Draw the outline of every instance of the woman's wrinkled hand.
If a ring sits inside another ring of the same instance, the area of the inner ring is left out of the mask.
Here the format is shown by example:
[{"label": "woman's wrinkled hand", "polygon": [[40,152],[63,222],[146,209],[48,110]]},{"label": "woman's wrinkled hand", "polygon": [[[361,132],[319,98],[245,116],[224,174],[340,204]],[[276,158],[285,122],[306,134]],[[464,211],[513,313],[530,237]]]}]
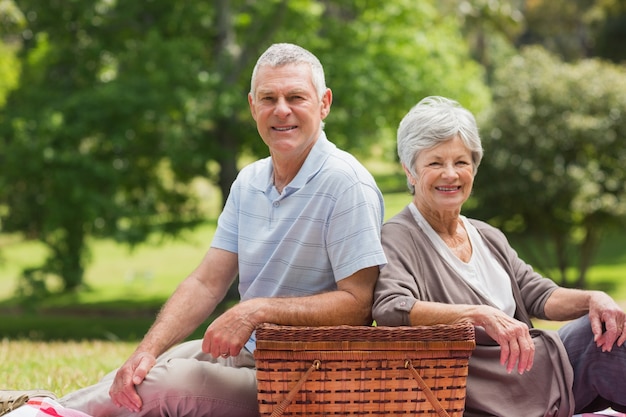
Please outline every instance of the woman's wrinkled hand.
[{"label": "woman's wrinkled hand", "polygon": [[507,372],[512,372],[517,366],[517,371],[520,375],[531,369],[533,365],[535,350],[534,342],[531,337],[528,326],[524,323],[517,320],[494,308],[486,307],[488,310],[481,321],[481,325],[490,337],[494,339],[501,347],[500,363],[506,366]]},{"label": "woman's wrinkled hand", "polygon": [[606,352],[610,352],[615,345],[622,346],[626,340],[626,331],[625,327],[626,319],[626,314],[609,295],[602,292],[594,292],[589,301],[589,317],[594,338],[597,346]]}]

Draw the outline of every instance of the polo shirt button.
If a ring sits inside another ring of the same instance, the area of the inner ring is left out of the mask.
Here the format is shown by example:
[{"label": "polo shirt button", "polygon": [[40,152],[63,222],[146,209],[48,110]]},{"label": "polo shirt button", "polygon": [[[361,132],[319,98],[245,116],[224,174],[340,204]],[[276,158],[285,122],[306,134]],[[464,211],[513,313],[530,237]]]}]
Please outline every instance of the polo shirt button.
[{"label": "polo shirt button", "polygon": [[273,206],[277,208],[278,207],[280,206],[280,202],[276,201],[273,203]]}]

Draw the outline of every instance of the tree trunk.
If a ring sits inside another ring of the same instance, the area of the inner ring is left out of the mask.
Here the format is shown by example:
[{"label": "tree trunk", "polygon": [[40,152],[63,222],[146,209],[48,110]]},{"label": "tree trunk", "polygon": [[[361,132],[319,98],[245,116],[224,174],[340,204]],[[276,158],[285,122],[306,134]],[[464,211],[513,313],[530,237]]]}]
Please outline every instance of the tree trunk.
[{"label": "tree trunk", "polygon": [[230,134],[229,127],[229,123],[235,123],[237,122],[223,120],[218,123],[217,134],[219,135],[217,139],[218,140],[220,149],[218,157],[216,159],[220,167],[220,171],[217,182],[222,195],[222,208],[228,197],[232,183],[233,183],[238,173],[237,162],[239,151],[239,139]]},{"label": "tree trunk", "polygon": [[586,274],[592,263],[592,260],[596,252],[599,245],[600,237],[598,232],[596,232],[593,226],[588,226],[585,238],[580,246],[580,251],[579,274],[576,281],[576,288],[584,289],[587,285],[586,280]]}]

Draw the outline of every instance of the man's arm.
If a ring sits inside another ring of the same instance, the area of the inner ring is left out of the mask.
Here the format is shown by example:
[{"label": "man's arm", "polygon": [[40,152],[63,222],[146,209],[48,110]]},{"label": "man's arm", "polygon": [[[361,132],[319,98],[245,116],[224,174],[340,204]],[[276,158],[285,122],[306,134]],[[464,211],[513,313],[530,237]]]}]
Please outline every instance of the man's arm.
[{"label": "man's arm", "polygon": [[563,288],[557,288],[550,296],[546,302],[544,309],[547,318],[558,321],[576,319],[588,313],[596,344],[604,351],[611,351],[615,343],[619,346],[623,345],[626,340],[626,331],[624,327],[626,320],[626,314],[609,295],[600,291],[587,291]]},{"label": "man's arm", "polygon": [[373,301],[373,293],[379,270],[378,266],[363,269],[337,283],[337,290],[310,296],[278,298],[255,298],[237,304],[219,317],[208,327],[203,339],[203,350],[215,356],[224,354],[237,355],[257,325],[264,323],[271,323],[285,325],[311,326],[338,325],[366,325],[371,323],[371,308]]},{"label": "man's arm", "polygon": [[119,369],[110,390],[110,396],[116,405],[125,407],[134,413],[141,409],[142,402],[134,387],[143,381],[149,370],[153,367],[157,357],[175,344],[180,342],[194,330],[211,314],[222,299],[235,278],[237,271],[237,254],[219,249],[210,248],[198,267],[180,284],[161,310],[155,322],[131,356]]}]

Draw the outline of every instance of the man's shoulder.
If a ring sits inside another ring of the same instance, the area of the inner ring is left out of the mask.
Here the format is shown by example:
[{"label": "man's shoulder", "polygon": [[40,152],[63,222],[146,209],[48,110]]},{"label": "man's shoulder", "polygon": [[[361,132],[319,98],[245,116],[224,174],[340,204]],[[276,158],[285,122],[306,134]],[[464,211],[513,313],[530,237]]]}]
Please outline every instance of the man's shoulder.
[{"label": "man's shoulder", "polygon": [[268,169],[268,167],[271,163],[271,157],[268,156],[254,161],[242,167],[239,172],[239,175],[253,175],[260,172]]},{"label": "man's shoulder", "polygon": [[348,178],[349,182],[355,183],[357,182],[377,187],[374,177],[368,169],[352,154],[336,147],[333,152],[331,152],[322,169],[323,173],[330,178],[337,178],[344,181]]},{"label": "man's shoulder", "polygon": [[240,186],[244,185],[247,186],[252,185],[258,188],[263,189],[267,186],[267,182],[271,171],[271,160],[269,156],[255,161],[245,166],[239,171],[235,180],[234,185]]}]

